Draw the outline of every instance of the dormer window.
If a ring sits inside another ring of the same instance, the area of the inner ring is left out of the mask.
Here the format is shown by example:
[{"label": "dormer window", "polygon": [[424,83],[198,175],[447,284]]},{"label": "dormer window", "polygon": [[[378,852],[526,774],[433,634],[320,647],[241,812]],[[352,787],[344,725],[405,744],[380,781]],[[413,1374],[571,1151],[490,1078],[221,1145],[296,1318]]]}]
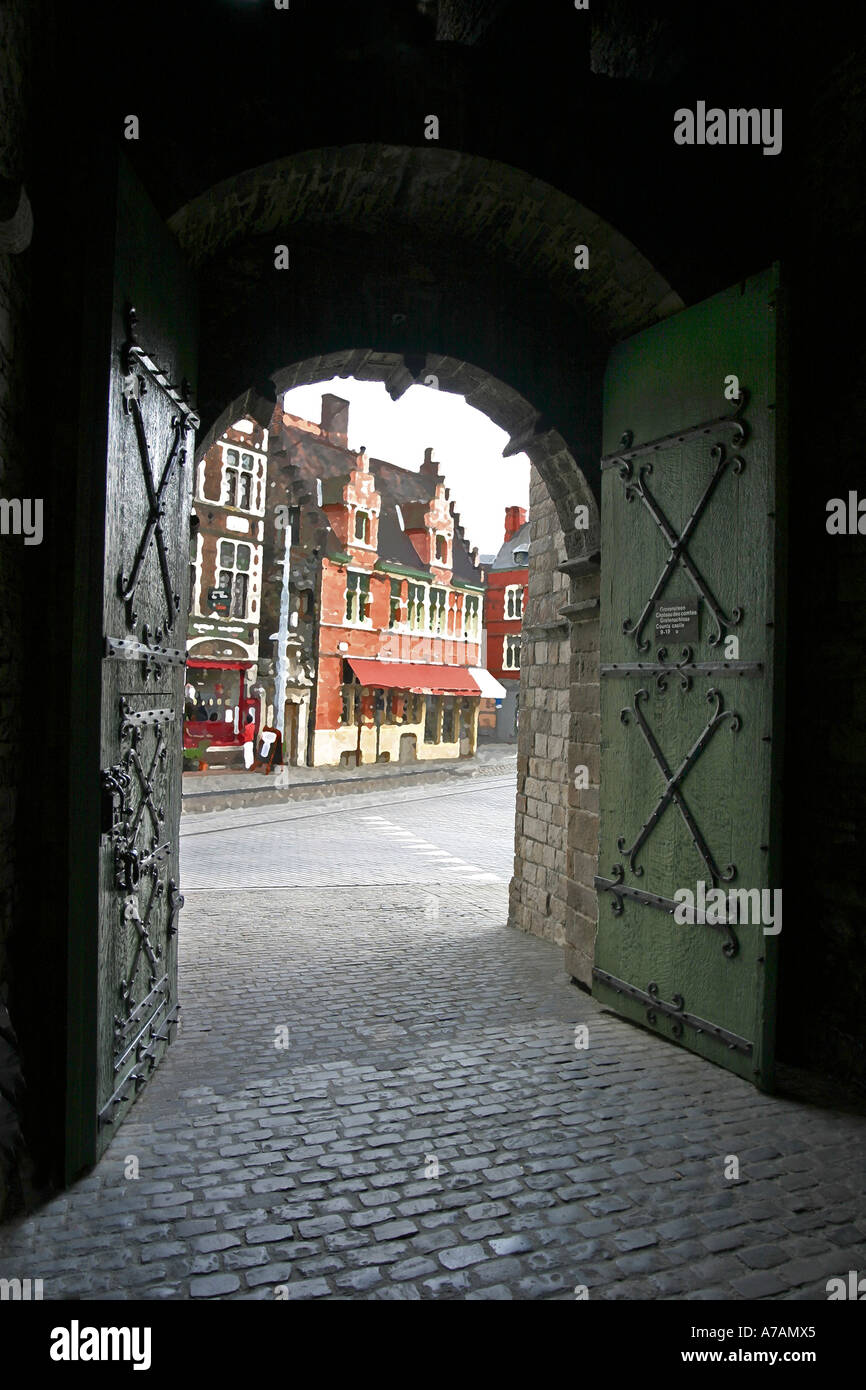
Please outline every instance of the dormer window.
[{"label": "dormer window", "polygon": [[435,561],[445,564],[447,563],[448,553],[448,541],[446,536],[438,532],[435,537]]},{"label": "dormer window", "polygon": [[528,550],[524,549],[514,551],[513,556],[516,566],[520,567],[524,567],[528,565]]},{"label": "dormer window", "polygon": [[364,545],[370,545],[370,516],[368,512],[358,510],[355,514],[355,525],[354,530],[355,540]]}]

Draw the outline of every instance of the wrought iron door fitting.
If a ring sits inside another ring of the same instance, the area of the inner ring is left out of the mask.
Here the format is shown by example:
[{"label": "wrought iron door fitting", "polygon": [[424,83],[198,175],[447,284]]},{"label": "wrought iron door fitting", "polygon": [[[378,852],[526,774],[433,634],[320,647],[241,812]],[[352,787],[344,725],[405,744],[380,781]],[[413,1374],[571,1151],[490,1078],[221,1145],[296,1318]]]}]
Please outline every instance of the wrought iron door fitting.
[{"label": "wrought iron door fitting", "polygon": [[[623,865],[617,864],[612,869],[613,877],[609,879],[596,875],[594,879],[594,886],[598,892],[607,892],[611,894],[611,909],[614,916],[622,916],[624,909],[623,899],[629,899],[672,916],[680,905],[676,900],[625,885]],[[739,941],[730,923],[726,921],[717,922],[706,920],[700,924],[721,932],[726,938],[721,948],[727,958],[732,959],[739,953]]]},{"label": "wrought iron door fitting", "polygon": [[647,1022],[657,1027],[659,1013],[672,1020],[672,1031],[675,1038],[680,1039],[686,1026],[697,1033],[713,1037],[724,1044],[729,1050],[736,1051],[746,1056],[752,1056],[753,1044],[745,1038],[685,1010],[685,999],[679,994],[674,994],[670,1002],[661,1000],[658,983],[649,982],[646,990],[642,990],[598,968],[593,968],[593,978],[619,994],[634,999],[645,1006]]},{"label": "wrought iron door fitting", "polygon": [[[108,1123],[115,1108],[129,1098],[130,1084],[139,1090],[156,1061],[157,1029],[171,1009],[171,985],[164,967],[166,945],[177,932],[176,919],[183,902],[176,880],[161,878],[162,865],[170,858],[171,844],[164,836],[165,810],[161,803],[162,772],[167,760],[166,728],[174,722],[174,711],[169,708],[133,709],[128,700],[120,697],[118,725],[122,750],[119,762],[101,771],[101,784],[105,801],[105,829],[113,843],[115,887],[119,895],[118,922],[125,962],[118,986],[118,1005],[113,1017],[113,1067],[119,1082],[113,1096],[100,1113],[101,1122]],[[133,1061],[134,1068],[121,1083],[120,1077]]]},{"label": "wrought iron door fitting", "polygon": [[[636,857],[671,802],[677,806],[713,885],[717,886],[719,880],[730,881],[736,876],[736,865],[730,864],[720,870],[682,794],[681,785],[722,724],[728,723],[733,733],[741,727],[741,718],[735,711],[724,711],[722,693],[714,687],[707,692],[707,700],[711,706],[708,722],[677,770],[673,772],[644,715],[641,704],[649,699],[649,691],[643,688],[635,692],[632,709],[626,708],[621,711],[621,721],[628,725],[633,713],[639,728],[665,783],[665,788],[657,805],[639,832],[632,845],[627,847],[624,835],[617,838],[619,851],[628,859],[630,871],[637,877],[643,876],[644,868],[636,863]],[[621,865],[615,865],[612,871],[615,878],[620,879],[625,875]],[[614,898],[614,912],[618,916],[622,910],[620,897]]]},{"label": "wrought iron door fitting", "polygon": [[[133,422],[148,505],[148,515],[129,574],[121,573],[118,578],[118,592],[125,605],[127,628],[133,628],[138,618],[133,606],[144,563],[153,542],[155,542],[166,607],[165,632],[172,630],[180,605],[180,594],[175,590],[170,574],[162,524],[165,515],[164,500],[176,468],[181,471],[186,461],[186,437],[189,430],[198,426],[199,421],[186,400],[186,382],[179,392],[137,342],[137,316],[133,307],[127,311],[127,341],[120,352],[123,377],[122,390],[124,409]],[[148,390],[148,375],[172,400],[179,410],[170,420],[172,435],[157,485],[141,408],[141,400]]]},{"label": "wrought iron door fitting", "polygon": [[733,607],[730,617],[723,609],[689,552],[688,545],[724,473],[729,466],[736,475],[745,469],[745,460],[739,452],[730,458],[724,443],[715,441],[709,451],[714,464],[711,477],[682,531],[678,534],[645,480],[653,471],[653,463],[647,456],[700,436],[714,433],[725,427],[732,428],[732,446],[737,451],[747,439],[747,427],[740,417],[748,399],[748,392],[742,389],[736,412],[688,430],[665,436],[634,449],[629,448],[634,435],[629,430],[622,436],[622,449],[602,459],[602,468],[617,467],[629,502],[639,499],[648,511],[669,549],[668,558],[638,619],[624,618],[622,625],[623,634],[634,637],[638,651],[649,651],[650,641],[641,637],[648,618],[674,572],[681,567],[710,612],[716,625],[716,631],[707,638],[711,646],[718,645],[728,630],[741,622],[743,615],[742,607]]}]

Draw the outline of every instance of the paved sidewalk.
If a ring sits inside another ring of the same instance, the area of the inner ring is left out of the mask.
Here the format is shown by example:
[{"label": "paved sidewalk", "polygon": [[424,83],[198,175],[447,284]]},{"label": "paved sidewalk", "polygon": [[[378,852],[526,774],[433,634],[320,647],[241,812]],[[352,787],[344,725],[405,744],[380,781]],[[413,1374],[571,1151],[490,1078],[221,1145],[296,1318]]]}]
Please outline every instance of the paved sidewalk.
[{"label": "paved sidewalk", "polygon": [[403,764],[395,763],[365,764],[358,768],[277,767],[271,774],[241,771],[184,772],[183,777],[183,806],[185,813],[289,802],[370,791],[382,782],[412,787],[484,776],[516,775],[516,745],[484,742],[473,759],[441,759]]},{"label": "paved sidewalk", "polygon": [[[181,917],[183,1031],[95,1171],[66,1194],[0,1234],[0,1278],[43,1278],[45,1299],[572,1299],[581,1285],[592,1299],[825,1299],[828,1278],[866,1269],[866,1119],[763,1095],[738,1078],[612,1015],[567,981],[560,948],[505,927],[507,837],[514,795],[488,781],[428,796],[403,792],[279,815],[265,824],[251,811],[185,821],[183,860],[187,905]],[[253,885],[280,871],[282,886],[230,888],[231,870],[215,886],[207,870],[235,840]],[[330,887],[340,817],[344,860],[354,844],[357,856],[345,887]],[[483,845],[496,841],[500,858],[484,859]],[[467,837],[470,816],[482,833]]]}]

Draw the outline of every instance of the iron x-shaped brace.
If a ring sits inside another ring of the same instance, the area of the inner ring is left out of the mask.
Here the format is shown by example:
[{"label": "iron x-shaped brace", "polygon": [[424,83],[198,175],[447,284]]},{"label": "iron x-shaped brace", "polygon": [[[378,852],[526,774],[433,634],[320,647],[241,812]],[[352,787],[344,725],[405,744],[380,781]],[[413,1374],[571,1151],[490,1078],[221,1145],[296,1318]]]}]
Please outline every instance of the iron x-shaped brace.
[{"label": "iron x-shaped brace", "polygon": [[148,502],[149,514],[136,554],[130,577],[119,576],[118,591],[126,607],[127,626],[133,627],[138,617],[132,605],[144,562],[150,548],[151,542],[155,538],[167,610],[165,630],[171,630],[179,608],[180,596],[174,589],[171,579],[162,527],[164,515],[163,501],[177,462],[182,455],[183,425],[179,415],[171,419],[172,438],[158,488],[154,488],[154,477],[138,395],[145,390],[145,382],[133,374],[125,379],[124,390],[125,409],[133,419]]},{"label": "iron x-shaped brace", "polygon": [[156,746],[149,770],[145,773],[135,740],[127,755],[128,765],[134,769],[139,782],[141,797],[134,815],[127,828],[127,837],[132,840],[136,835],[146,808],[150,814],[154,832],[154,843],[158,840],[165,817],[164,812],[155,805],[153,798],[153,778],[158,762],[164,762],[167,756],[167,751],[161,727],[158,732]]},{"label": "iron x-shaped brace", "polygon": [[[643,714],[640,703],[650,698],[647,689],[639,689],[634,695],[633,708],[638,725],[665,782],[665,789],[656,807],[641,829],[632,846],[626,849],[625,837],[619,837],[617,842],[620,852],[627,857],[631,871],[638,877],[644,873],[643,868],[635,863],[636,857],[671,802],[676,805],[682,816],[714,887],[720,879],[728,882],[736,876],[736,867],[730,863],[723,873],[718,866],[680,790],[680,786],[720,726],[728,720],[733,733],[741,727],[739,714],[722,710],[722,693],[714,688],[707,691],[707,700],[714,706],[706,726],[674,774]],[[621,711],[621,722],[628,724],[632,712],[627,708]]]},{"label": "iron x-shaped brace", "polygon": [[[703,598],[716,623],[716,632],[708,638],[710,646],[718,645],[727,629],[738,624],[743,616],[742,609],[734,608],[730,617],[727,616],[689,553],[688,544],[725,470],[732,464],[734,474],[741,474],[746,464],[741,455],[729,457],[724,443],[716,443],[710,448],[714,466],[710,480],[679,536],[646,483],[646,476],[654,470],[650,460],[639,463],[636,474],[631,460],[658,448],[669,441],[658,441],[654,444],[612,457],[610,463],[618,462],[619,475],[625,484],[625,495],[629,502],[638,497],[646,507],[669,547],[668,559],[637,621],[626,618],[621,628],[626,635],[634,635],[638,650],[645,653],[649,648],[650,640],[642,640],[642,631],[653,608],[678,565],[685,570],[699,596]],[[733,444],[737,449],[746,438],[746,427],[739,417],[747,402],[747,393],[743,389],[736,416],[712,423],[717,427],[726,424],[734,427]],[[689,431],[669,442],[682,442],[693,432]],[[631,436],[627,434],[622,442],[628,443]]]},{"label": "iron x-shaped brace", "polygon": [[150,921],[155,904],[164,892],[164,885],[158,876],[156,865],[152,862],[152,886],[144,918],[142,918],[134,895],[127,897],[124,901],[123,914],[123,924],[133,923],[138,933],[139,938],[133,958],[129,968],[127,979],[122,982],[120,988],[121,997],[128,1010],[134,1006],[133,991],[140,955],[144,952],[150,967],[150,984],[156,983],[158,975],[159,950],[154,951],[149,932]]}]

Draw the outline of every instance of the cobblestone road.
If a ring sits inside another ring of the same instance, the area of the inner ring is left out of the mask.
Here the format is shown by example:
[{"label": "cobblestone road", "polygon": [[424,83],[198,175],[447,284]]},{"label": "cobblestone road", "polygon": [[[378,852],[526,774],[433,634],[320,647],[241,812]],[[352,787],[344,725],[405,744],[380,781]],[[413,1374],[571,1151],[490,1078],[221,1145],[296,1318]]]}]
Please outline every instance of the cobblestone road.
[{"label": "cobblestone road", "polygon": [[[866,1268],[864,1118],[760,1095],[745,1082],[611,1016],[567,981],[558,948],[505,927],[514,783],[490,779],[467,787],[380,791],[324,804],[195,815],[184,826],[181,982],[185,1028],[96,1170],[67,1193],[0,1235],[0,1276],[44,1279],[44,1298],[571,1299],[582,1285],[591,1299],[825,1299],[827,1278]],[[588,1048],[574,1047],[577,1024],[588,1026]],[[128,1155],[139,1159],[139,1179],[124,1177]],[[740,1161],[737,1181],[725,1176],[732,1154]]]}]

